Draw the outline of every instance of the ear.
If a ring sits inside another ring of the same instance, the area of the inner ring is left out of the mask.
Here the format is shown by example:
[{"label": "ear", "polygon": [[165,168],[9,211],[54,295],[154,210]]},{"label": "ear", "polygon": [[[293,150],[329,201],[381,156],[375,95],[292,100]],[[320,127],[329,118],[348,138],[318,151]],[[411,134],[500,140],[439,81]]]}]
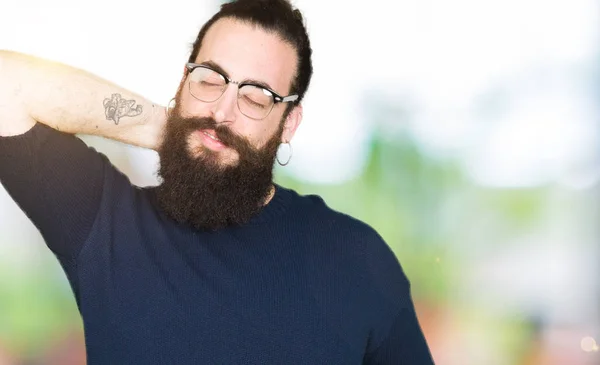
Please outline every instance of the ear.
[{"label": "ear", "polygon": [[287,143],[291,141],[296,131],[302,120],[303,116],[303,108],[301,104],[295,106],[287,117],[284,123],[284,129],[282,135],[282,143]]}]

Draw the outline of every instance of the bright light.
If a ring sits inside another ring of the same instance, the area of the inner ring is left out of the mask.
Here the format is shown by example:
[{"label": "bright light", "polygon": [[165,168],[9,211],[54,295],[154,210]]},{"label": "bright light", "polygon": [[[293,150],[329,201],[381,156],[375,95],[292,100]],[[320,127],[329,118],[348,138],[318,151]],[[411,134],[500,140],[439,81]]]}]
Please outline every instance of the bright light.
[{"label": "bright light", "polygon": [[586,337],[581,340],[581,347],[583,351],[588,352],[595,352],[599,351],[599,348],[594,338],[590,337]]}]

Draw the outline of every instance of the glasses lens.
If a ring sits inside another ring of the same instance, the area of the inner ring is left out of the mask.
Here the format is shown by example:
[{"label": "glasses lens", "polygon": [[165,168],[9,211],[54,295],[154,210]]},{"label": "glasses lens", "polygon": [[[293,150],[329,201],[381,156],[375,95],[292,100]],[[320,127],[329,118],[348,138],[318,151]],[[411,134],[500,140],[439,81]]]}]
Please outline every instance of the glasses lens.
[{"label": "glasses lens", "polygon": [[193,97],[205,102],[213,102],[220,98],[226,87],[226,81],[223,76],[216,72],[207,68],[201,67],[196,67],[191,73],[189,79],[189,90]]},{"label": "glasses lens", "polygon": [[239,91],[238,104],[241,112],[250,118],[257,119],[263,119],[269,114],[274,104],[273,94],[267,90],[260,87],[249,85],[244,85]]}]

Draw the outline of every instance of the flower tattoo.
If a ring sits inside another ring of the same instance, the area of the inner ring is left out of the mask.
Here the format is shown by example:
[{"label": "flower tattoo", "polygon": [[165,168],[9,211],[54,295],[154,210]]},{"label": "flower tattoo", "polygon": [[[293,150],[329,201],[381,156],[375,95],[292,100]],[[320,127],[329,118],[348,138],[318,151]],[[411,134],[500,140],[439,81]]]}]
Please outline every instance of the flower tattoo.
[{"label": "flower tattoo", "polygon": [[135,106],[136,102],[135,100],[127,100],[122,98],[120,94],[112,94],[111,98],[104,99],[103,103],[105,110],[106,119],[114,121],[117,126],[121,118],[124,117],[134,117],[139,115],[142,113],[143,109],[142,105]]}]

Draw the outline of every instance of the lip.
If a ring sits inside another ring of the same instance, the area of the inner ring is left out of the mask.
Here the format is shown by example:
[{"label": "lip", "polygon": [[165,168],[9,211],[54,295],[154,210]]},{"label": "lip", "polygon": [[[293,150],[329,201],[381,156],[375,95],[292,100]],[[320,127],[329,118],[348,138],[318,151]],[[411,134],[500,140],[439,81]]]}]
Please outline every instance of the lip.
[{"label": "lip", "polygon": [[198,130],[195,134],[201,140],[203,145],[208,148],[214,151],[219,151],[223,150],[228,147],[221,142],[214,139],[208,136],[207,134],[216,135],[215,131],[211,129],[204,129],[202,130]]},{"label": "lip", "polygon": [[199,140],[202,145],[210,150],[217,152],[222,151],[228,147],[222,142],[215,140],[207,135],[208,134],[215,136],[216,132],[212,129],[200,129],[192,133],[193,136]]}]

